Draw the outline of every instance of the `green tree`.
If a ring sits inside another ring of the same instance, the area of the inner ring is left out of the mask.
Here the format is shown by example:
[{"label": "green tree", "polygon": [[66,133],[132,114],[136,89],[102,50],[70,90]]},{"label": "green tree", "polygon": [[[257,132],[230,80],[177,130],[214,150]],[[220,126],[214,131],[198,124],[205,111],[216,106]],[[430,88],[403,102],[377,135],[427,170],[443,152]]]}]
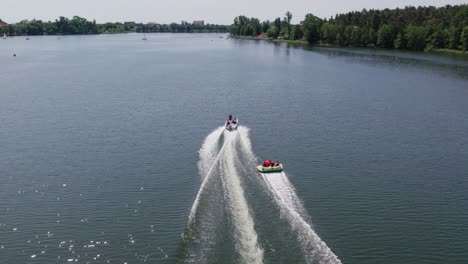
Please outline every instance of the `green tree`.
[{"label": "green tree", "polygon": [[394,42],[394,47],[397,49],[405,49],[406,47],[406,42],[404,37],[403,34],[399,33],[398,32],[397,37]]},{"label": "green tree", "polygon": [[241,35],[246,36],[254,36],[254,29],[251,24],[248,24],[244,26],[241,29]]},{"label": "green tree", "polygon": [[344,33],[343,31],[344,41],[344,45],[347,46],[351,46],[352,44],[351,39],[352,41],[352,36],[353,26],[349,25],[348,25],[344,27]]},{"label": "green tree", "polygon": [[313,44],[320,40],[320,29],[322,25],[322,20],[319,18],[311,14],[307,14],[303,23],[303,30],[305,39],[310,43]]},{"label": "green tree", "polygon": [[459,45],[460,38],[457,33],[458,33],[456,27],[452,25],[448,29],[448,48],[451,49],[457,49]]},{"label": "green tree", "polygon": [[291,28],[291,36],[290,38],[294,40],[298,40],[303,38],[303,34],[302,29],[300,25],[293,25]]},{"label": "green tree", "polygon": [[274,20],[274,25],[278,31],[279,32],[281,32],[282,28],[281,27],[282,25],[281,20],[279,17]]},{"label": "green tree", "polygon": [[337,32],[337,30],[335,25],[329,22],[327,22],[322,25],[321,30],[322,35],[323,39],[326,43],[333,44],[335,43]]},{"label": "green tree", "polygon": [[360,27],[356,26],[353,26],[351,29],[351,34],[350,34],[348,42],[351,43],[349,44],[355,47],[359,47],[362,46],[361,43],[361,31]]},{"label": "green tree", "polygon": [[12,25],[8,25],[8,32],[7,30],[8,34],[8,35],[12,36],[15,35],[15,30],[13,26]]},{"label": "green tree", "polygon": [[448,38],[449,40],[448,34],[448,30],[445,30],[441,27],[437,27],[430,37],[431,46],[434,48],[442,49],[448,47]]},{"label": "green tree", "polygon": [[368,31],[370,31],[366,28],[362,28],[361,31],[361,38],[360,42],[363,47],[367,47],[369,44],[369,36]]},{"label": "green tree", "polygon": [[467,51],[468,49],[468,26],[465,26],[463,29],[461,36],[461,40],[462,48],[463,51]]},{"label": "green tree", "polygon": [[394,38],[393,29],[391,25],[385,24],[378,30],[377,34],[378,40],[377,39],[377,44],[379,47],[386,48],[393,48],[394,46]]},{"label": "green tree", "polygon": [[285,14],[285,18],[287,22],[287,28],[288,34],[288,38],[291,38],[291,25],[292,13],[288,11]]},{"label": "green tree", "polygon": [[279,30],[275,27],[277,26],[272,25],[272,27],[271,25],[266,33],[268,38],[277,38],[279,35]]},{"label": "green tree", "polygon": [[376,46],[377,42],[377,35],[374,29],[372,28],[370,28],[368,34],[368,40],[369,38],[368,44],[373,45],[371,46]]},{"label": "green tree", "polygon": [[256,36],[262,33],[262,26],[259,20],[260,19],[255,18],[251,18],[249,23],[251,26],[253,30],[253,36]]},{"label": "green tree", "polygon": [[338,46],[344,46],[345,40],[345,38],[344,38],[342,33],[337,33],[335,42],[334,44]]},{"label": "green tree", "polygon": [[270,26],[270,22],[268,20],[263,22],[262,23],[262,32],[266,33],[268,30]]},{"label": "green tree", "polygon": [[407,47],[412,50],[424,50],[426,46],[426,32],[425,28],[421,26],[416,26],[410,25],[406,28],[405,32],[405,36],[407,43]]},{"label": "green tree", "polygon": [[229,27],[229,31],[231,35],[235,36],[239,35],[239,26],[237,25],[232,25]]}]

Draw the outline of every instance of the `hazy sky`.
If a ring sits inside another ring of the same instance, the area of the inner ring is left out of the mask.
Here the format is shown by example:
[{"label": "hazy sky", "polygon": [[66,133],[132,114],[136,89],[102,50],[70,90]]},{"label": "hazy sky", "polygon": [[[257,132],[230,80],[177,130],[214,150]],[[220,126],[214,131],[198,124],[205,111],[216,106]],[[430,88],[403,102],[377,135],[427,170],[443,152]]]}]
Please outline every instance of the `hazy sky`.
[{"label": "hazy sky", "polygon": [[60,16],[72,17],[76,15],[90,19],[96,19],[98,23],[122,21],[153,22],[163,23],[178,22],[184,20],[190,22],[197,19],[204,19],[207,23],[220,24],[231,24],[234,17],[240,15],[253,16],[264,20],[268,19],[272,20],[276,17],[283,17],[285,12],[289,10],[293,15],[293,22],[298,23],[308,12],[323,18],[328,17],[336,14],[365,8],[370,9],[377,9],[424,5],[442,6],[448,4],[458,4],[467,3],[467,0],[332,0],[236,0],[174,0],[170,1],[160,0],[0,0],[0,19],[10,23],[17,22],[24,19],[54,20]]}]

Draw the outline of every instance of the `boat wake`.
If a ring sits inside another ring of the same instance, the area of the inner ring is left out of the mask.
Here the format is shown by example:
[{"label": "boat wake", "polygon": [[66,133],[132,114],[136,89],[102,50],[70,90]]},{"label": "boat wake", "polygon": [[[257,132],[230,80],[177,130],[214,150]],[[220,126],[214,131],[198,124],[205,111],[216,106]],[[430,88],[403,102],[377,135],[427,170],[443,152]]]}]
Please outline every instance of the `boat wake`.
[{"label": "boat wake", "polygon": [[[260,177],[254,172],[257,159],[252,149],[248,128],[240,126],[236,131],[227,131],[222,127],[218,128],[207,136],[199,152],[199,158],[198,167],[202,182],[201,186],[190,211],[188,225],[183,237],[183,248],[180,262],[191,263],[263,263],[264,251],[258,242],[258,237],[246,195],[251,194],[250,189],[244,189],[245,180],[249,179],[272,198],[267,199],[274,203],[278,206],[281,217],[286,220],[298,241],[306,263],[335,264],[342,263],[339,259],[316,233],[310,223],[309,217],[287,176],[284,172],[265,174]],[[243,179],[240,175],[249,177]],[[230,249],[235,248],[234,253]]]},{"label": "boat wake", "polygon": [[196,197],[191,209],[189,217],[189,226],[194,219],[200,201],[200,197],[206,188],[207,183],[209,182],[210,178],[214,173],[215,165],[219,159],[221,155],[224,146],[218,151],[219,142],[223,133],[224,129],[223,127],[219,127],[207,136],[199,152],[200,159],[198,163],[199,172],[202,179],[202,184]]},{"label": "boat wake", "polygon": [[254,222],[249,210],[236,166],[240,166],[237,150],[235,150],[236,141],[238,137],[238,133],[228,133],[225,142],[226,149],[222,159],[221,165],[225,173],[222,178],[224,188],[226,191],[226,196],[235,227],[235,231],[234,236],[238,242],[236,246],[241,256],[241,263],[263,263],[263,251],[259,246],[257,240],[257,234],[254,228]]},{"label": "boat wake", "polygon": [[262,174],[262,177],[266,183],[280,209],[281,215],[287,219],[291,227],[297,234],[302,250],[305,255],[307,263],[334,264],[342,263],[339,259],[316,233],[309,222],[307,221],[308,217],[306,212],[303,206],[287,176],[283,171],[279,173]]},{"label": "boat wake", "polygon": [[[262,185],[266,187],[280,209],[282,217],[286,218],[292,228],[296,233],[307,263],[334,264],[342,263],[339,259],[316,233],[310,223],[309,217],[293,186],[284,172],[279,173],[261,174],[263,181]],[[239,129],[240,145],[240,150],[245,158],[249,161],[251,167],[254,164],[258,164],[257,159],[253,151],[248,128],[243,127]]]},{"label": "boat wake", "polygon": [[[220,127],[207,136],[199,152],[200,158],[198,165],[202,180],[202,184],[196,197],[190,212],[187,230],[184,235],[184,240],[191,240],[191,248],[187,251],[185,262],[201,263],[218,262],[212,255],[216,255],[215,249],[216,233],[217,224],[219,229],[228,230],[224,225],[220,227],[223,223],[216,223],[220,215],[210,211],[224,201],[227,216],[232,223],[232,231],[233,243],[236,249],[237,263],[263,263],[263,252],[257,241],[257,234],[254,228],[254,221],[251,215],[240,179],[238,169],[244,169],[236,149],[238,138],[237,131],[230,132]],[[222,190],[220,200],[212,199],[216,192],[220,192],[219,186]],[[205,206],[209,210],[201,210]]]}]

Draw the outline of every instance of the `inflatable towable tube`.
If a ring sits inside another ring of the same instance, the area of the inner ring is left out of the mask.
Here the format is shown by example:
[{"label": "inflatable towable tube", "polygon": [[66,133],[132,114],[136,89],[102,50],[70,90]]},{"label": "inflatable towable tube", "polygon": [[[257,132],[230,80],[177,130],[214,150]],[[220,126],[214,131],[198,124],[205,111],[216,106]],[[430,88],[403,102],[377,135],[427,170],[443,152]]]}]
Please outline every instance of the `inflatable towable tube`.
[{"label": "inflatable towable tube", "polygon": [[265,167],[261,165],[257,166],[257,171],[263,173],[268,173],[281,172],[283,170],[283,166],[284,165],[280,164],[277,166],[271,166]]}]

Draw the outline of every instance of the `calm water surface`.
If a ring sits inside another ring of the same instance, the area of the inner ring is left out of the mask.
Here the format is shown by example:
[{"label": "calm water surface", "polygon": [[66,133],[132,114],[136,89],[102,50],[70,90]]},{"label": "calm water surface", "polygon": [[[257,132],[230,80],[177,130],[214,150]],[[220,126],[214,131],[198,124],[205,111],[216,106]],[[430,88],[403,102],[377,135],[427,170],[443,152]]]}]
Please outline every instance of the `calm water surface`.
[{"label": "calm water surface", "polygon": [[[12,38],[0,42],[0,263],[143,263],[238,263],[242,262],[287,263],[320,263],[383,264],[468,263],[468,60],[464,58],[414,53],[344,49],[303,49],[261,42],[230,40],[215,34],[166,34],[148,35],[148,41],[142,41],[139,34],[80,36]],[[265,181],[254,172],[255,158],[282,160],[289,185],[273,177]],[[230,134],[217,129],[229,113],[238,115],[243,128]],[[279,187],[278,192],[292,186],[296,187],[285,196],[299,206],[294,210],[276,201],[269,188]],[[199,192],[204,172],[199,162],[206,158],[213,175],[205,190]],[[305,231],[296,219],[302,219],[311,226],[318,240]],[[198,193],[201,197],[191,225],[188,218]],[[337,258],[327,260],[316,257],[329,253]],[[293,219],[291,212],[297,211],[301,217]]]}]

